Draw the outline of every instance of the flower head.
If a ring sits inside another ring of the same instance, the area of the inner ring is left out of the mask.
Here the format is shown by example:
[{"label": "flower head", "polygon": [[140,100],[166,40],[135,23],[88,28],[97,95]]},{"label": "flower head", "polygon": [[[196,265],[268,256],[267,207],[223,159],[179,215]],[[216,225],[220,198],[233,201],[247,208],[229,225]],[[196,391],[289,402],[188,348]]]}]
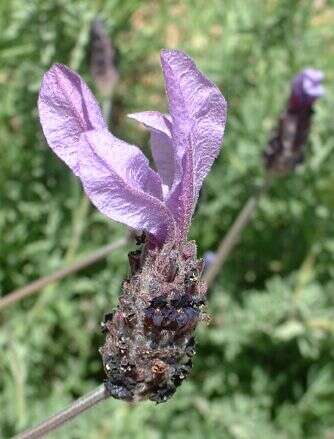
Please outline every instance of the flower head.
[{"label": "flower head", "polygon": [[118,305],[113,313],[108,313],[102,326],[106,339],[100,351],[107,378],[105,385],[107,393],[117,398],[133,401],[148,399],[161,403],[170,398],[190,372],[195,351],[194,331],[198,323],[204,316],[202,309],[205,303],[206,286],[201,279],[203,264],[197,257],[196,243],[187,241],[187,234],[202,183],[219,151],[223,138],[226,116],[226,102],[218,89],[200,73],[189,57],[182,52],[165,50],[160,54],[169,105],[169,114],[150,111],[130,115],[131,118],[145,125],[150,131],[152,154],[157,170],[150,169],[148,161],[138,148],[118,139],[109,132],[98,105],[88,87],[78,75],[63,65],[54,65],[44,76],[39,98],[39,113],[44,133],[50,146],[80,179],[89,198],[101,212],[112,219],[144,232],[144,247],[129,253],[130,273],[123,283]]},{"label": "flower head", "polygon": [[86,84],[79,76],[64,65],[56,64],[45,74],[41,86],[38,104],[40,119],[45,136],[51,148],[71,169],[81,181],[85,191],[92,202],[101,212],[113,220],[121,222],[135,229],[143,230],[161,244],[166,240],[185,240],[202,183],[218,154],[222,143],[226,119],[226,102],[219,90],[198,70],[192,60],[182,52],[174,50],[162,50],[161,60],[169,106],[169,115],[153,111],[131,114],[131,118],[143,124],[150,130],[152,153],[157,171],[151,169],[147,159],[138,147],[122,141],[109,132],[98,104]]},{"label": "flower head", "polygon": [[115,64],[115,50],[107,33],[103,21],[96,19],[91,23],[90,35],[89,62],[90,72],[93,78],[99,92],[103,96],[110,97],[111,94],[118,80],[118,73]]},{"label": "flower head", "polygon": [[317,99],[321,97],[325,92],[324,88],[321,84],[324,78],[324,74],[319,70],[308,68],[299,73],[292,82],[291,91],[286,107],[279,118],[277,126],[273,132],[267,144],[263,155],[266,169],[270,172],[279,175],[284,175],[293,170],[303,161],[305,146],[309,137],[314,105]]},{"label": "flower head", "polygon": [[291,93],[290,98],[289,105],[292,110],[294,109],[297,110],[302,108],[307,109],[311,107],[317,99],[323,96],[325,91],[322,83],[324,79],[324,75],[322,71],[315,69],[311,68],[307,68],[298,74],[297,74],[292,83]]}]

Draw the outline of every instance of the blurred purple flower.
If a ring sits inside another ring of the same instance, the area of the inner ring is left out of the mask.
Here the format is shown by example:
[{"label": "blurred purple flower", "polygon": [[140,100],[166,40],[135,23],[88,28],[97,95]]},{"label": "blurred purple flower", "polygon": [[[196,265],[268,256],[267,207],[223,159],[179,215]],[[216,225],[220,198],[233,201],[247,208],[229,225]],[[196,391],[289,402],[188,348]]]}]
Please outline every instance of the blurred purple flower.
[{"label": "blurred purple flower", "polygon": [[147,159],[137,147],[118,139],[109,132],[98,104],[86,84],[79,76],[64,65],[56,64],[45,74],[41,86],[38,104],[40,119],[45,136],[51,148],[71,169],[80,179],[88,196],[96,207],[109,218],[153,235],[160,244],[167,240],[185,240],[203,180],[208,173],[218,153],[222,143],[226,119],[226,101],[218,89],[200,73],[191,59],[184,53],[174,50],[162,50],[161,61],[169,104],[170,116],[154,111],[133,114],[129,116],[142,123],[150,130],[152,153],[157,171],[151,170]]},{"label": "blurred purple flower", "polygon": [[115,65],[115,49],[102,21],[96,18],[91,25],[90,34],[89,57],[89,61],[90,71],[98,90],[102,96],[110,97],[118,80],[118,72]]},{"label": "blurred purple flower", "polygon": [[289,102],[289,106],[291,110],[298,110],[302,108],[306,109],[312,106],[316,99],[321,98],[324,94],[324,88],[322,82],[324,79],[324,74],[319,70],[311,68],[306,68],[295,77],[292,84],[292,88]]},{"label": "blurred purple flower", "polygon": [[324,95],[325,91],[322,82],[324,79],[324,74],[320,71],[315,69],[307,68],[298,74],[292,82],[291,91],[286,107],[280,116],[278,123],[269,140],[263,155],[265,164],[267,170],[278,175],[284,175],[293,170],[303,161],[305,146],[308,139],[311,126],[312,118],[314,112],[313,108],[316,100]]}]

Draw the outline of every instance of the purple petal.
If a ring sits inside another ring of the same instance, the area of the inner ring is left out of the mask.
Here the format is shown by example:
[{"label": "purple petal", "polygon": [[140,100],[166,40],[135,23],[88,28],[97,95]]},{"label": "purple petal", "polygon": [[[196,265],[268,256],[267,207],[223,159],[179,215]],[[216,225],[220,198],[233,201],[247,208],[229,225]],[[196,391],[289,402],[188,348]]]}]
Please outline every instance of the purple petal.
[{"label": "purple petal", "polygon": [[145,111],[130,114],[128,114],[128,117],[146,126],[148,129],[160,132],[160,133],[164,134],[171,139],[171,119],[169,115],[163,114],[157,111]]},{"label": "purple petal", "polygon": [[325,91],[322,83],[324,79],[324,75],[322,71],[310,68],[306,68],[293,79],[292,88],[290,100],[290,105],[292,109],[306,108],[304,109],[310,108],[317,99],[323,96]]},{"label": "purple petal", "polygon": [[171,214],[161,200],[162,196],[160,177],[148,166],[148,161],[141,151],[136,147],[128,144],[115,137],[105,129],[88,131],[82,135],[80,146],[81,153],[79,157],[80,175],[85,191],[93,203],[103,214],[116,221],[121,222],[135,229],[141,229],[163,240],[168,228],[173,228],[174,222]]},{"label": "purple petal", "polygon": [[[192,194],[192,200],[187,200],[184,194],[179,194],[183,201],[183,218],[179,216],[180,209],[177,203],[177,196],[172,196],[169,206],[178,218],[178,222],[184,224],[189,221],[195,206],[202,183],[218,154],[223,139],[227,110],[226,102],[219,89],[206,78],[196,67],[192,60],[183,52],[172,50],[162,50],[161,55],[161,60],[169,103],[169,109],[172,119],[172,137],[176,150],[176,158],[180,163],[186,150],[190,149],[190,156],[182,163],[188,167],[183,169],[183,177],[188,183],[183,182],[182,192],[186,191],[188,195]],[[184,176],[185,172],[192,172],[193,176]],[[193,184],[194,188],[187,188],[188,184]],[[190,209],[190,213],[186,211]]]},{"label": "purple petal", "polygon": [[171,191],[170,196],[166,203],[167,206],[173,214],[178,226],[180,239],[185,239],[190,225],[195,203],[195,196],[194,192],[195,188],[194,177],[194,167],[192,150],[189,146],[185,152],[182,159],[182,164],[183,174],[180,183]]},{"label": "purple petal", "polygon": [[172,143],[171,128],[171,123],[170,116],[162,114],[156,111],[148,111],[131,114],[127,116],[141,123],[150,130],[151,136],[151,143],[152,155],[163,184],[167,187],[167,191],[172,186],[175,176],[175,169],[176,159],[174,156],[174,151]]},{"label": "purple petal", "polygon": [[53,150],[72,170],[78,176],[78,147],[81,134],[89,130],[96,129],[101,129],[106,127],[100,108],[89,88],[83,80],[74,72],[67,67],[61,64],[56,64],[44,75],[39,95],[38,106],[40,119],[44,134],[48,143]]}]

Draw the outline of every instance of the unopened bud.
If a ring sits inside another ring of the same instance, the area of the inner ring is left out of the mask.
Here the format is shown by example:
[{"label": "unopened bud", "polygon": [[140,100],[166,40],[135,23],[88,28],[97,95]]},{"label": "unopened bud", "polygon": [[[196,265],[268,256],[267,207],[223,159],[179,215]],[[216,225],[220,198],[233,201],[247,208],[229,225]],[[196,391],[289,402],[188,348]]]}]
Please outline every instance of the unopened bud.
[{"label": "unopened bud", "polygon": [[104,96],[110,96],[117,81],[118,77],[118,73],[114,63],[115,52],[110,39],[105,29],[103,23],[97,19],[93,21],[91,26],[90,39],[90,62],[89,60],[91,74],[101,95]]},{"label": "unopened bud", "polygon": [[312,106],[316,100],[324,95],[324,88],[322,84],[324,78],[324,74],[320,71],[315,69],[307,68],[297,75],[294,79],[292,85],[291,93],[288,104],[289,110],[292,111],[309,110]]}]

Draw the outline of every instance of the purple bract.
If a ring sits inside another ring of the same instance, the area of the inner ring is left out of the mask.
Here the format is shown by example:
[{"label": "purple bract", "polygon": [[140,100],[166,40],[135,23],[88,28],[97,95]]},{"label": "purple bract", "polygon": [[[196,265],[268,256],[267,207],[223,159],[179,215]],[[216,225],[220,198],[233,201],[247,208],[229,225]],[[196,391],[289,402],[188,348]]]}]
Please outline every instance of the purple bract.
[{"label": "purple bract", "polygon": [[307,110],[312,106],[316,99],[321,98],[324,94],[324,88],[322,84],[324,79],[324,75],[322,71],[316,69],[310,68],[306,68],[295,77],[293,81],[290,99],[290,108],[297,111],[303,108]]},{"label": "purple bract", "polygon": [[131,114],[131,118],[143,123],[150,131],[152,152],[157,172],[150,168],[148,161],[140,149],[117,138],[109,132],[99,106],[90,90],[80,77],[64,65],[56,64],[45,74],[41,86],[38,104],[40,119],[46,139],[53,150],[81,180],[85,191],[92,202],[101,212],[110,218],[133,228],[143,230],[154,237],[160,244],[167,240],[185,240],[203,180],[208,173],[218,153],[223,140],[227,108],[225,100],[220,92],[196,67],[192,60],[184,53],[174,50],[162,50],[161,61],[169,104],[169,116],[153,111]]}]

